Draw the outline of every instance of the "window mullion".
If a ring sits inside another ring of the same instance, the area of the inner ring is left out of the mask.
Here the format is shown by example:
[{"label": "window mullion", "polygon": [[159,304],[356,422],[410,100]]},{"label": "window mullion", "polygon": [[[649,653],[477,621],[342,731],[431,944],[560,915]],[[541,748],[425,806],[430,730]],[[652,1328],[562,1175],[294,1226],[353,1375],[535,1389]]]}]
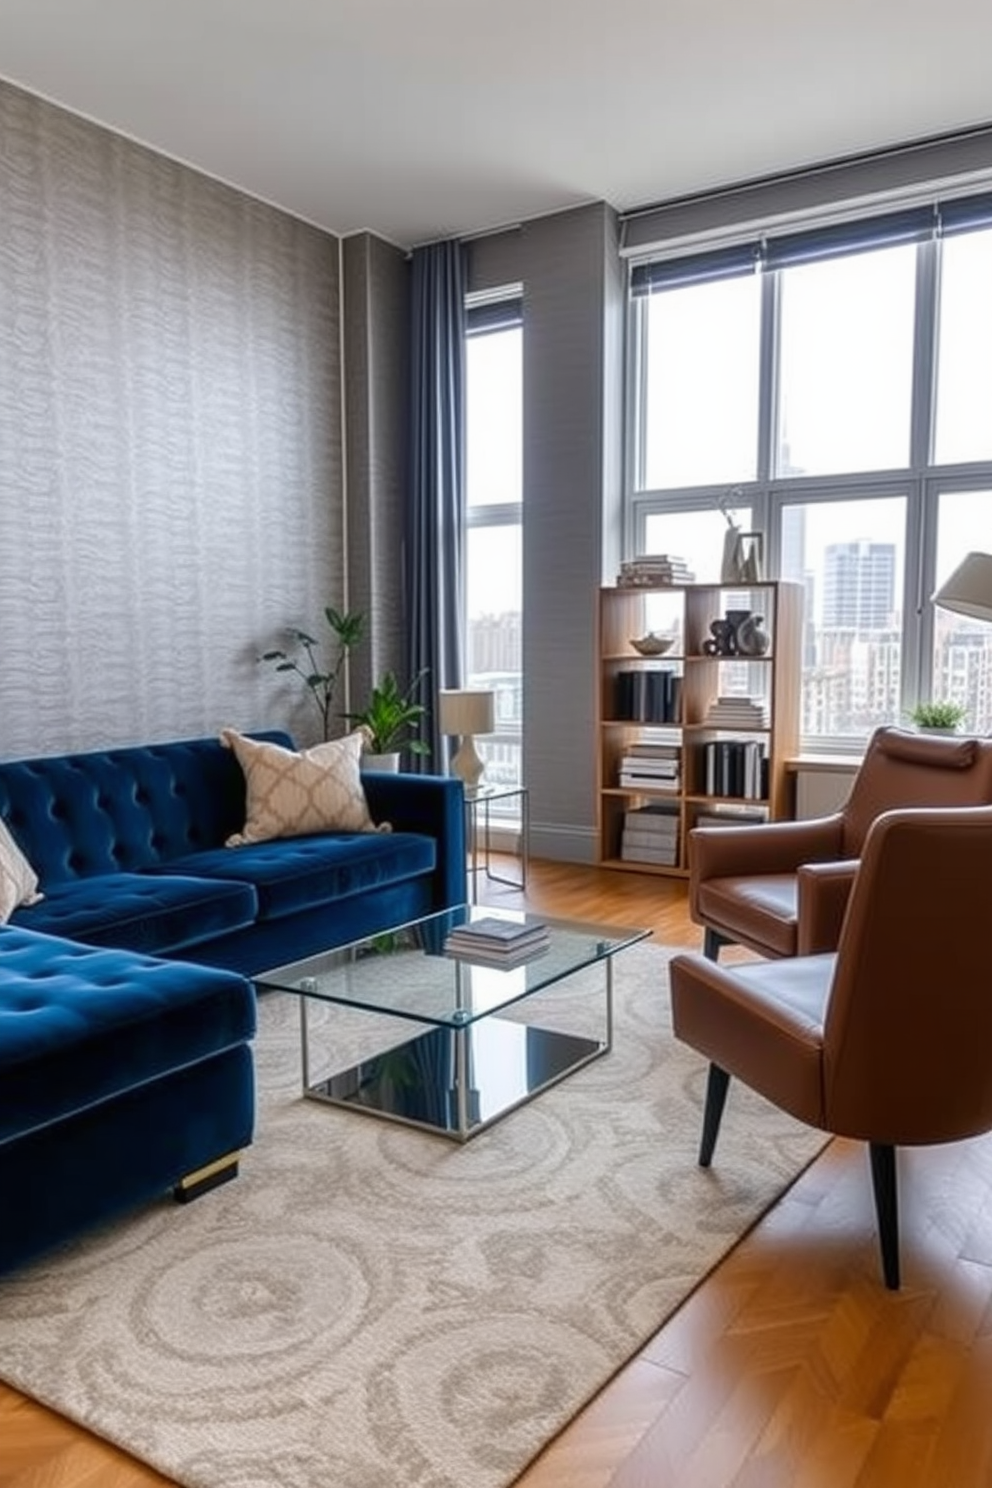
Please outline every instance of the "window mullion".
[{"label": "window mullion", "polygon": [[760,316],[760,366],[759,375],[757,477],[758,483],[766,487],[774,473],[774,452],[778,442],[777,414],[776,410],[777,394],[778,337],[779,315],[779,274],[765,271],[762,275],[762,286]]}]

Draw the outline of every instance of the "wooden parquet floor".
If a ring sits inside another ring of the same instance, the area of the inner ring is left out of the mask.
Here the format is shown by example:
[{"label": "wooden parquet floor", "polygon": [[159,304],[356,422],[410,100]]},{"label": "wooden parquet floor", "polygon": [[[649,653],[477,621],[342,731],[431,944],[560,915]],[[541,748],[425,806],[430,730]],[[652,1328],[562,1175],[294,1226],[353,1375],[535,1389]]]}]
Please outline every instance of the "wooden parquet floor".
[{"label": "wooden parquet floor", "polygon": [[[881,1286],[866,1156],[858,1144],[835,1140],[658,1333],[522,1476],[517,1488],[964,1488],[992,1488],[992,1137],[900,1154],[904,1287],[895,1295]],[[0,1488],[168,1488],[168,1480],[31,1401],[0,1385]],[[527,903],[547,913],[615,923],[651,925],[660,943],[699,946],[699,934],[688,920],[682,882],[557,864],[533,863]],[[495,904],[518,907],[522,896],[501,886],[484,884],[482,897]]]}]

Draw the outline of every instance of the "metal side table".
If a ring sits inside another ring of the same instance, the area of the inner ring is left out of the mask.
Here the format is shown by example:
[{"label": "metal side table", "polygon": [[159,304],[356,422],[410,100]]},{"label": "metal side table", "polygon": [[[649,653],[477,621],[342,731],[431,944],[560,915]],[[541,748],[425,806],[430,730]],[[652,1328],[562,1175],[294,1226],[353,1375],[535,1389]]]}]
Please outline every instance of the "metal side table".
[{"label": "metal side table", "polygon": [[[520,890],[526,889],[528,862],[529,834],[529,789],[522,785],[483,784],[465,789],[466,837],[469,857],[470,897],[473,903],[478,902],[478,876],[482,872],[488,880]],[[509,878],[495,873],[492,868],[492,829],[500,824],[499,813],[494,820],[492,809],[494,803],[506,801],[516,797],[520,802],[519,851],[520,878]]]}]

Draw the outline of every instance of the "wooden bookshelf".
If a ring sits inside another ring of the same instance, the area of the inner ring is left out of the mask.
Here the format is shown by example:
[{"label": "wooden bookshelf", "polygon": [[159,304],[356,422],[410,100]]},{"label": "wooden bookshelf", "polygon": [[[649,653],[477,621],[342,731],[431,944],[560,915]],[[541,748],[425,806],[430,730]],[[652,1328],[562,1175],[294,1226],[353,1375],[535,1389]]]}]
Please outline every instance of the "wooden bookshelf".
[{"label": "wooden bookshelf", "polygon": [[[688,834],[704,814],[782,819],[791,815],[791,791],[787,762],[798,750],[801,667],[802,589],[796,582],[768,580],[753,584],[695,584],[649,587],[604,587],[600,590],[597,707],[597,771],[599,864],[620,870],[683,877],[687,874]],[[759,617],[769,643],[763,654],[709,655],[704,647],[712,640],[711,624],[732,609]],[[644,817],[675,818],[658,828],[676,861],[669,863],[632,857],[630,832],[643,842]],[[711,710],[718,697],[745,700],[762,709],[761,722],[713,723]],[[659,773],[657,785],[631,785],[631,770],[643,766],[643,757],[677,757],[679,769],[674,781]],[[641,657],[630,642],[651,631],[676,638],[670,650],[660,657]],[[662,673],[666,676],[637,680],[641,673]],[[721,762],[717,778],[708,760]],[[624,827],[628,827],[628,849],[623,851]]]}]

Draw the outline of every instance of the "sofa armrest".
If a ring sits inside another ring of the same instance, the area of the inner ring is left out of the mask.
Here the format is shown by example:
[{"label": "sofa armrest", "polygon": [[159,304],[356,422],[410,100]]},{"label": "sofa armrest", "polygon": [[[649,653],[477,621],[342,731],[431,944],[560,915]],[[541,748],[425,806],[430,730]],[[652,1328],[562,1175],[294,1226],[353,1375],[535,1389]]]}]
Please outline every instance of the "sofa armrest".
[{"label": "sofa armrest", "polygon": [[395,831],[418,833],[436,838],[437,857],[434,875],[433,909],[437,911],[464,904],[468,899],[464,797],[464,786],[457,777],[404,773],[368,772],[362,778],[370,812],[376,823],[389,822]]},{"label": "sofa armrest", "polygon": [[797,954],[801,956],[836,951],[850,893],[859,865],[858,860],[847,860],[831,863],[813,863],[800,866],[797,875]]}]

